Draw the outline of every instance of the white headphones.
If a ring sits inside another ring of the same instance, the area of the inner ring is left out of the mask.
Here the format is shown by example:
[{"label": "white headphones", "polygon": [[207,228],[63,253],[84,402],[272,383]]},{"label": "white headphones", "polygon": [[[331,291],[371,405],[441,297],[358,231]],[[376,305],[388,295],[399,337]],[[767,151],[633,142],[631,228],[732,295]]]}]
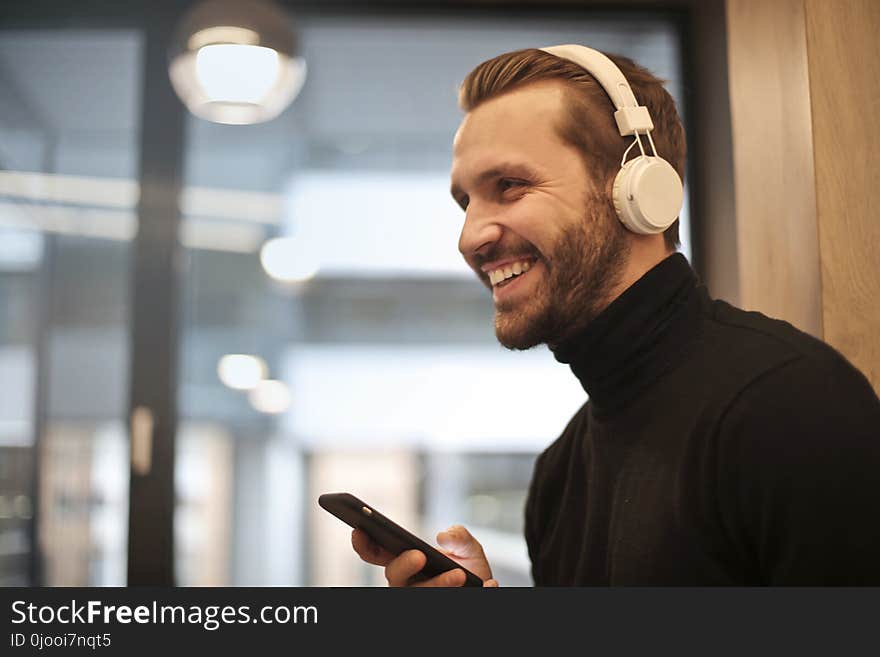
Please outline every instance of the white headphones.
[{"label": "white headphones", "polygon": [[[683,202],[683,189],[681,180],[674,168],[657,154],[650,132],[654,127],[646,107],[640,106],[623,74],[611,60],[599,51],[580,45],[561,45],[539,49],[545,52],[578,64],[594,77],[604,89],[616,108],[614,115],[621,137],[632,135],[636,138],[623,154],[620,171],[616,175],[613,186],[613,204],[622,223],[631,231],[641,234],[654,234],[663,232],[678,218]],[[654,155],[646,155],[639,134],[645,134]],[[637,144],[642,155],[627,162],[628,153]]]}]

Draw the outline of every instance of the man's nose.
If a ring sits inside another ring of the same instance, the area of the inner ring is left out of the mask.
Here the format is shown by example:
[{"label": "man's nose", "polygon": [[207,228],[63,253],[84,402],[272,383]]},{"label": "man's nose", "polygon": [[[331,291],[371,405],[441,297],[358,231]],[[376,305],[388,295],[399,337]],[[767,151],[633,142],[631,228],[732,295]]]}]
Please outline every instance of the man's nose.
[{"label": "man's nose", "polygon": [[500,240],[503,232],[497,217],[493,214],[471,202],[465,214],[465,220],[459,240],[459,251],[467,260],[479,254]]}]

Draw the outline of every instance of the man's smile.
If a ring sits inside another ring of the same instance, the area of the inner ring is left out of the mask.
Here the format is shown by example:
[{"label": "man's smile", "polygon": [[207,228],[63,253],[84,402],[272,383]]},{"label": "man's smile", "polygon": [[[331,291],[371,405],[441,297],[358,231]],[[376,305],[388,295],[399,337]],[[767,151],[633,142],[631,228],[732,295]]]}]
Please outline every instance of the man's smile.
[{"label": "man's smile", "polygon": [[507,266],[490,271],[489,275],[493,293],[493,299],[496,304],[517,294],[523,297],[522,293],[535,286],[527,283],[539,275],[537,271],[542,263],[536,259],[516,261]]},{"label": "man's smile", "polygon": [[503,285],[504,282],[529,270],[532,266],[536,259],[533,257],[527,257],[501,263],[493,263],[482,270],[488,274],[490,283],[493,287],[497,285]]}]

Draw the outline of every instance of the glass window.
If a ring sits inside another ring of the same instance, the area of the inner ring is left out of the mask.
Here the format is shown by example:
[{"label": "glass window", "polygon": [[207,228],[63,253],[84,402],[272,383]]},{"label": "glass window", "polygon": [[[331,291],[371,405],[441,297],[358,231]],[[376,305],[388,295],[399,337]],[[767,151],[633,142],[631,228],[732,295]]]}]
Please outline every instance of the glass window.
[{"label": "glass window", "polygon": [[[35,579],[50,585],[123,585],[125,577],[128,501],[128,444],[124,422],[128,393],[129,244],[136,231],[137,169],[142,37],[133,31],[0,31],[0,377],[3,393],[0,403],[0,584],[26,584]],[[32,540],[34,516],[38,517],[40,542],[35,551]]]}]

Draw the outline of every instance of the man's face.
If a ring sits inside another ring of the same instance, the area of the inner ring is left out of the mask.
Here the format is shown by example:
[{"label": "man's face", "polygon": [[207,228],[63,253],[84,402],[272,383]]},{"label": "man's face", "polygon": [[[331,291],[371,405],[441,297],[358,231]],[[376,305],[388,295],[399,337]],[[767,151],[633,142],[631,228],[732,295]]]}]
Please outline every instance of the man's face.
[{"label": "man's face", "polygon": [[501,343],[510,349],[526,349],[542,343],[556,344],[585,326],[610,302],[610,291],[620,279],[630,249],[626,231],[617,220],[603,181],[593,180],[578,150],[561,140],[555,128],[564,113],[564,88],[560,82],[547,81],[531,84],[485,102],[466,115],[453,142],[452,194],[466,214],[458,247],[468,264],[493,293],[496,335]]}]

